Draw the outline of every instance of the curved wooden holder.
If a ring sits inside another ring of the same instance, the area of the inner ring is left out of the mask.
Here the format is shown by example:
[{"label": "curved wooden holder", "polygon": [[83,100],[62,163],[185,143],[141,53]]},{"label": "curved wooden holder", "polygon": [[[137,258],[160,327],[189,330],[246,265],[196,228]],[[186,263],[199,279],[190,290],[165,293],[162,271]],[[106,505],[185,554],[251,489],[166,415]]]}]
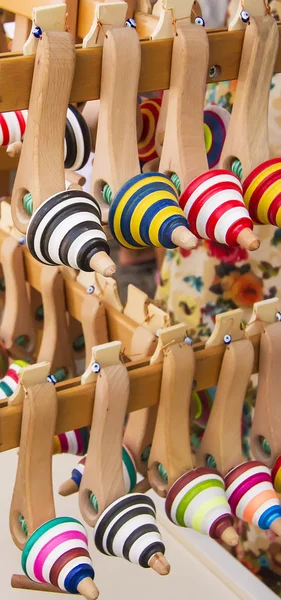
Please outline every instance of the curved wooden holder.
[{"label": "curved wooden holder", "polygon": [[224,146],[221,157],[221,166],[230,169],[233,159],[237,158],[241,161],[243,170],[243,181],[254,168],[269,159],[268,130],[268,106],[270,87],[278,49],[279,41],[278,27],[272,16],[268,16],[251,18],[251,22],[247,27],[245,33],[237,87],[235,95],[235,100]]},{"label": "curved wooden holder", "polygon": [[204,435],[197,453],[197,465],[206,467],[206,457],[210,455],[214,457],[218,471],[224,476],[234,467],[246,461],[242,453],[241,434],[241,425],[243,405],[254,362],[254,351],[251,342],[245,337],[245,333],[240,327],[243,312],[239,309],[228,314],[218,316],[216,320],[216,328],[208,346],[214,346],[223,343],[223,339],[226,334],[232,335],[232,342],[225,349],[214,402]]},{"label": "curved wooden holder", "polygon": [[51,371],[53,374],[56,370],[65,367],[68,377],[74,377],[76,374],[76,369],[73,357],[67,324],[63,276],[58,267],[43,266],[41,270],[41,276],[40,280],[42,297],[44,310],[44,319],[43,334],[37,361],[48,361],[51,365]]},{"label": "curved wooden holder", "polygon": [[196,177],[208,170],[208,165],[205,148],[203,118],[206,82],[208,70],[209,52],[209,46],[207,34],[203,27],[180,20],[177,24],[177,34],[174,38],[170,82],[165,133],[160,163],[159,171],[166,174],[177,173],[180,179],[182,191]]},{"label": "curved wooden holder", "polygon": [[279,310],[280,306],[280,302],[279,298],[272,298],[253,304],[253,310],[252,315],[246,328],[246,332],[247,336],[252,336],[257,335],[262,333],[267,325],[272,324],[276,322],[276,315]]},{"label": "curved wooden holder", "polygon": [[5,299],[3,315],[0,328],[0,335],[4,342],[6,348],[11,349],[15,344],[17,337],[25,336],[26,343],[24,347],[26,353],[32,355],[36,348],[37,335],[34,317],[32,313],[28,296],[24,270],[23,253],[22,247],[12,236],[8,236],[4,241],[1,248],[1,262],[5,279]]},{"label": "curved wooden holder", "polygon": [[[281,374],[280,367],[281,345],[281,323],[278,321],[264,327],[261,335],[259,361],[259,372],[258,387],[252,426],[251,431],[251,449],[255,458],[270,467],[281,453],[281,416],[280,393]],[[262,442],[265,437],[270,446],[271,453],[269,456],[263,449]]]},{"label": "curved wooden holder", "polygon": [[251,18],[262,17],[265,15],[265,4],[264,0],[231,0],[229,4],[228,9],[230,17],[229,26],[229,30],[238,30],[245,29],[246,25],[242,21],[240,18],[241,11],[244,10],[249,13]]},{"label": "curved wooden holder", "polygon": [[81,321],[85,343],[85,349],[86,353],[85,360],[86,365],[90,364],[93,347],[98,345],[107,343],[109,341],[107,328],[106,313],[105,308],[101,302],[94,293],[90,295],[86,295],[82,305]]},{"label": "curved wooden holder", "polygon": [[74,41],[71,35],[67,33],[44,33],[42,38],[39,42],[36,55],[27,126],[11,200],[14,225],[21,231],[25,233],[30,217],[23,207],[23,197],[29,191],[32,197],[34,210],[46,199],[65,189],[64,158],[64,140],[66,116],[74,72],[75,62],[75,48]]},{"label": "curved wooden holder", "polygon": [[140,51],[140,44],[137,33],[133,28],[124,28],[109,30],[104,43],[103,51],[100,102],[100,106],[92,180],[92,193],[97,200],[102,201],[102,190],[104,183],[108,183],[114,196],[122,185],[134,176],[140,173],[137,143],[136,112],[136,104],[140,71],[141,56]]},{"label": "curved wooden holder", "polygon": [[50,373],[50,363],[46,362],[41,362],[29,366],[23,367],[19,374],[19,382],[17,387],[13,395],[9,397],[8,401],[8,405],[12,405],[14,406],[22,404],[23,405],[26,392],[28,388],[44,383],[46,383],[47,378]]},{"label": "curved wooden holder", "polygon": [[43,523],[54,518],[55,512],[52,483],[52,454],[57,412],[57,399],[54,385],[50,383],[44,383],[28,389],[23,405],[23,413],[18,464],[16,479],[10,511],[10,530],[14,542],[22,551],[27,540],[21,528],[19,517],[22,515],[26,521],[29,536]]},{"label": "curved wooden holder", "polygon": [[[126,367],[122,365],[119,358],[121,345],[118,341],[93,349],[93,357],[100,366],[101,370],[97,377],[95,400],[89,445],[85,467],[79,491],[79,506],[83,518],[90,526],[94,527],[101,513],[115,500],[125,494],[125,488],[123,476],[122,451],[121,453],[125,419],[129,395],[129,377]],[[96,511],[90,502],[91,493],[95,494],[98,504],[98,511]]]},{"label": "curved wooden holder", "polygon": [[[180,476],[193,468],[193,460],[191,452],[189,429],[189,411],[195,368],[195,359],[193,349],[188,343],[172,344],[164,350],[164,355],[161,388],[160,398],[156,423],[148,465],[148,476],[151,486],[158,495],[165,497],[169,489]],[[167,483],[163,480],[158,470],[159,464],[165,468],[168,478]]]}]

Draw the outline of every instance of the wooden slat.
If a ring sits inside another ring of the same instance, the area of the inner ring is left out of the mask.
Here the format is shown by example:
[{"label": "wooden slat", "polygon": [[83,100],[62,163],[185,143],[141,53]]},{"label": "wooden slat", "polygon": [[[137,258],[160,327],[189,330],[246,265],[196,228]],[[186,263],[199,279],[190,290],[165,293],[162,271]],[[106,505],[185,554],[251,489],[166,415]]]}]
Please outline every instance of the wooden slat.
[{"label": "wooden slat", "polygon": [[[28,108],[34,64],[34,57],[25,57],[11,54],[9,57],[6,53],[5,58],[0,59],[0,112],[23,109]],[[139,92],[147,92],[169,88],[172,47],[172,40],[162,40],[158,41],[141,41],[142,65],[139,86]],[[216,77],[207,81],[211,82],[237,79],[244,36],[244,31],[235,31],[231,32],[211,30],[208,34],[210,45],[210,66],[215,65],[219,66],[219,71]],[[99,98],[100,91],[102,47],[85,49],[76,47],[76,67],[70,102],[79,102]],[[280,47],[275,68],[275,72],[281,72],[281,47]],[[281,27],[279,24],[279,35],[281,31]]]},{"label": "wooden slat", "polygon": [[[95,391],[95,384],[76,385],[70,380],[57,386],[58,406],[58,414],[56,432],[59,433],[82,427],[90,424],[93,410]],[[139,363],[134,370],[132,363],[128,370],[130,381],[130,393],[128,413],[157,404],[160,396],[160,390],[162,371],[162,363],[140,367]],[[224,345],[219,347],[195,351],[196,362],[195,381],[194,389],[198,391],[216,385],[217,382],[225,349]],[[0,452],[19,446],[22,412],[21,405],[16,407],[5,407],[0,409]],[[258,361],[260,337],[255,335],[251,340],[254,346],[255,358],[253,373],[258,371]],[[78,382],[77,378],[74,383]]]}]

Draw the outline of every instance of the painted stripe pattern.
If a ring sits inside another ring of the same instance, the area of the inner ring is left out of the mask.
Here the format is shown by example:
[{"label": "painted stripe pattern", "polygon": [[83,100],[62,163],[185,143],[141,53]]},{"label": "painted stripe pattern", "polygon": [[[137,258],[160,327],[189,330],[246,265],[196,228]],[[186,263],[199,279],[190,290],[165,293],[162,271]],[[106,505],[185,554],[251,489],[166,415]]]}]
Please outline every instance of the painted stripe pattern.
[{"label": "painted stripe pattern", "polygon": [[272,469],[272,479],[275,491],[279,494],[281,493],[281,456],[279,456],[276,460],[274,465]]},{"label": "painted stripe pattern", "polygon": [[229,472],[225,478],[226,494],[233,514],[239,518],[264,530],[269,529],[271,525],[276,519],[281,517],[281,507],[277,496],[273,488],[270,470],[264,465],[258,461],[251,461],[235,468]]},{"label": "painted stripe pattern", "polygon": [[65,168],[75,171],[83,168],[89,159],[91,148],[91,142],[89,129],[83,116],[75,106],[69,105],[67,112],[67,116],[65,134],[64,156]]},{"label": "painted stripe pattern", "polygon": [[184,212],[188,221],[191,232],[198,238],[207,239],[231,246],[237,245],[237,236],[245,229],[253,229],[253,224],[243,200],[242,191],[242,185],[237,177],[233,174],[225,170],[213,170],[199,176],[192,181],[181,196],[180,201],[180,205]]},{"label": "painted stripe pattern", "polygon": [[[75,106],[69,105],[67,112],[64,145],[64,153],[65,169],[78,170],[84,167],[89,158],[91,149],[91,141],[89,129],[83,116]],[[24,136],[26,128],[28,113],[27,109],[20,111],[13,111],[0,114],[0,146],[5,147],[12,143],[21,141]]]},{"label": "painted stripe pattern", "polygon": [[83,456],[87,453],[89,441],[90,433],[89,427],[84,427],[79,429],[73,430],[65,433],[59,434],[55,436],[55,454],[66,453],[72,454],[78,456]]},{"label": "painted stripe pattern", "polygon": [[22,368],[28,366],[27,362],[19,360],[15,360],[10,366],[4,378],[0,380],[0,400],[10,397],[15,391],[18,385],[19,379],[19,374]]},{"label": "painted stripe pattern", "polygon": [[281,228],[281,158],[275,158],[265,162],[252,171],[246,179],[243,185],[244,198],[245,204],[253,221],[259,224],[271,224]]},{"label": "painted stripe pattern", "polygon": [[102,228],[100,207],[91,195],[83,191],[75,190],[67,190],[51,197],[41,204],[33,214],[29,222],[26,237],[27,245],[33,257],[44,264],[53,265],[64,265],[84,271],[91,271],[90,261],[94,254],[100,251],[104,251],[109,255],[109,247],[107,243],[105,234]]},{"label": "painted stripe pattern", "polygon": [[25,132],[28,112],[26,109],[21,111],[17,111],[2,113],[0,113],[0,146],[7,147],[8,145],[22,140]]},{"label": "painted stripe pattern", "polygon": [[217,167],[219,163],[226,136],[226,134],[230,120],[230,114],[226,109],[221,106],[209,104],[204,111],[204,128],[205,142],[208,164],[210,169]]},{"label": "painted stripe pattern", "polygon": [[178,196],[175,186],[168,177],[159,173],[144,173],[134,177],[122,186],[110,206],[109,213],[109,224],[112,234],[120,245],[133,249],[150,246],[157,247],[174,248],[175,246],[171,240],[173,230],[179,226],[187,227],[185,216],[178,204]]},{"label": "painted stripe pattern", "polygon": [[111,504],[102,514],[98,520],[94,530],[94,539],[97,549],[104,554],[124,558],[133,563],[138,564],[144,568],[148,568],[151,559],[155,553],[165,553],[165,548],[159,531],[156,524],[156,509],[152,500],[147,496],[143,494],[130,494],[120,498]]},{"label": "painted stripe pattern", "polygon": [[141,137],[138,143],[138,150],[139,160],[143,163],[148,162],[158,157],[155,147],[155,137],[157,125],[160,113],[161,103],[161,99],[156,98],[154,99],[148,99],[142,102],[139,106],[143,121],[143,128],[142,132]]},{"label": "painted stripe pattern", "polygon": [[225,494],[225,488],[223,479],[217,470],[202,467],[185,474],[178,479],[170,489],[166,498],[165,507],[166,513],[169,519],[174,523],[182,527],[188,527],[215,539],[219,539],[224,530],[233,525],[234,520]]},{"label": "painted stripe pattern", "polygon": [[[126,493],[132,492],[136,485],[137,481],[137,476],[135,464],[131,454],[127,448],[124,445],[122,448],[122,454],[123,472],[125,488]],[[71,478],[76,485],[79,490],[85,467],[86,457],[84,457],[72,471]]]},{"label": "painted stripe pattern", "polygon": [[87,577],[94,579],[95,574],[93,569],[91,559],[88,550],[88,543],[86,530],[80,522],[72,518],[64,517],[54,519],[44,524],[33,533],[28,540],[24,548],[22,555],[22,568],[26,575],[33,581],[40,583],[49,583],[57,587],[63,591],[73,594],[77,594],[77,587],[82,580]]}]

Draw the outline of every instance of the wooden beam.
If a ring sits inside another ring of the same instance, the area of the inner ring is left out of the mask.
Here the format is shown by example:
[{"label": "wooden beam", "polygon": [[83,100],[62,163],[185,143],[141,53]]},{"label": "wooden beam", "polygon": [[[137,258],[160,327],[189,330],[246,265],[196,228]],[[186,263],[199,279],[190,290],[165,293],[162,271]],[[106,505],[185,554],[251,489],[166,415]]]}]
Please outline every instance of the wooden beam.
[{"label": "wooden beam", "polygon": [[[57,385],[58,409],[58,415],[56,427],[56,433],[60,433],[91,424],[95,393],[95,384],[79,385],[79,377],[74,380],[69,380]],[[130,394],[128,412],[131,412],[155,405],[159,402],[162,371],[162,363],[150,365],[145,360],[142,365],[138,362],[135,367],[132,363],[127,367],[130,380]],[[225,348],[225,346],[203,349],[198,345],[195,349],[196,366],[194,388],[198,391],[213,386],[217,384]],[[22,413],[22,406],[0,408],[0,452],[19,447]],[[253,373],[258,372],[258,364],[260,336],[255,336],[251,338],[254,347],[255,359]]]},{"label": "wooden beam", "polygon": [[[11,53],[3,55],[0,59],[0,112],[24,109],[28,108],[34,64],[34,57],[20,55]],[[172,49],[172,40],[160,40],[158,41],[141,41],[141,48],[142,61],[139,88],[140,93],[168,89],[169,85]],[[210,45],[210,59],[209,66],[217,65],[217,73],[215,77],[209,78],[207,82],[212,82],[236,79],[238,75],[244,35],[244,31],[235,31],[231,32],[210,30],[208,34]],[[102,51],[102,47],[83,49],[77,45],[76,50],[76,66],[74,80],[70,98],[70,102],[80,102],[100,98],[100,86]],[[281,72],[281,47],[280,47],[274,72]],[[279,33],[281,36],[281,25],[279,25]]]}]

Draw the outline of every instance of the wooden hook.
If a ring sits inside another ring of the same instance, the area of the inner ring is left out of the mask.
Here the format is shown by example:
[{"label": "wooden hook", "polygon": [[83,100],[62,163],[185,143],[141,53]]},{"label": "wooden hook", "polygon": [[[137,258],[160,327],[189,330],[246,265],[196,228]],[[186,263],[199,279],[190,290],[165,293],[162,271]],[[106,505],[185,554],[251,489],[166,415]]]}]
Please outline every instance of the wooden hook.
[{"label": "wooden hook", "polygon": [[169,174],[176,173],[180,179],[182,192],[193,179],[208,170],[208,166],[205,148],[203,117],[206,81],[208,72],[209,52],[209,46],[207,34],[204,28],[193,24],[189,21],[180,21],[177,25],[177,34],[174,38],[167,114],[164,139],[159,169],[161,173]]},{"label": "wooden hook", "polygon": [[94,293],[86,295],[82,305],[81,320],[85,344],[85,349],[86,353],[85,360],[87,366],[91,362],[92,348],[96,346],[105,344],[109,341],[108,337],[106,316],[106,312],[104,306]]},{"label": "wooden hook", "polygon": [[246,461],[242,453],[241,432],[242,411],[246,393],[253,367],[254,357],[253,347],[250,341],[246,338],[244,330],[240,328],[242,317],[242,309],[237,310],[216,316],[216,328],[208,343],[208,347],[219,345],[225,340],[225,350],[216,391],[214,402],[204,435],[197,453],[197,461],[200,466],[205,466],[207,457],[212,456],[215,460],[218,471],[224,475],[234,467]]},{"label": "wooden hook", "polygon": [[23,199],[26,193],[31,193],[34,211],[44,200],[65,189],[64,162],[64,140],[66,115],[74,72],[75,62],[75,50],[74,41],[71,35],[67,33],[43,33],[42,40],[39,41],[36,56],[30,100],[28,120],[21,154],[16,176],[11,200],[13,221],[20,231],[25,232],[29,221],[29,215],[23,206]]},{"label": "wooden hook", "polygon": [[26,391],[29,388],[46,382],[47,377],[50,372],[50,362],[42,362],[34,365],[27,366],[22,369],[19,374],[19,382],[17,387],[13,395],[9,397],[8,401],[8,405],[12,405],[14,406],[18,405],[23,404]]},{"label": "wooden hook", "polygon": [[[281,341],[281,322],[276,320],[276,311],[274,319],[273,317],[271,324],[264,325],[261,333],[259,363],[259,373],[257,394],[251,430],[251,449],[255,458],[271,468],[275,461],[281,453],[281,440],[280,435],[281,419],[280,400],[279,396],[280,392],[280,369]],[[264,447],[264,439],[269,445],[269,453]]]},{"label": "wooden hook", "polygon": [[124,28],[109,30],[104,41],[102,67],[99,117],[96,142],[96,151],[93,165],[92,186],[92,192],[97,201],[103,201],[102,190],[105,183],[109,185],[114,196],[124,183],[134,176],[140,173],[137,144],[136,113],[136,105],[141,62],[140,43],[136,31],[131,28]]},{"label": "wooden hook", "polygon": [[221,157],[221,164],[223,168],[231,169],[232,161],[238,158],[242,165],[244,181],[252,170],[269,159],[268,128],[268,107],[270,87],[278,50],[279,40],[278,28],[274,18],[269,15],[264,16],[265,9],[263,0],[253,0],[248,4],[263,7],[263,15],[252,18],[246,29],[244,39],[237,86],[235,96],[235,100],[223,150]]},{"label": "wooden hook", "polygon": [[4,241],[1,248],[1,261],[5,282],[5,299],[4,310],[0,330],[0,334],[5,344],[6,348],[10,349],[22,339],[22,344],[28,356],[32,356],[35,350],[37,337],[35,325],[28,297],[24,271],[23,250],[21,245],[12,236],[8,236]]},{"label": "wooden hook", "polygon": [[94,288],[94,292],[100,301],[104,302],[115,309],[119,312],[123,312],[123,306],[119,297],[117,284],[116,280],[111,277],[105,277],[98,273],[91,273],[79,272],[77,280],[80,284],[87,288],[92,286]]},{"label": "wooden hook", "polygon": [[43,334],[38,357],[39,362],[46,360],[51,363],[51,372],[53,373],[58,369],[65,368],[68,377],[75,377],[76,370],[69,337],[64,293],[64,283],[62,274],[58,267],[43,266],[41,270],[40,282],[44,311],[44,319]]},{"label": "wooden hook", "polygon": [[44,383],[28,389],[23,405],[23,411],[20,446],[17,472],[10,512],[10,528],[13,541],[22,550],[28,540],[21,527],[20,517],[24,517],[29,535],[33,532],[43,523],[55,517],[52,481],[52,457],[57,411],[57,401],[55,387],[50,383]]},{"label": "wooden hook", "polygon": [[[189,411],[195,368],[195,359],[192,347],[187,343],[174,344],[164,349],[164,354],[160,398],[154,435],[148,462],[148,476],[151,486],[158,495],[165,497],[169,489],[179,477],[193,468],[193,460],[191,451],[189,429]],[[167,476],[166,482],[158,471],[160,466],[165,468]]]},{"label": "wooden hook", "polygon": [[[92,349],[94,361],[93,368],[97,365],[95,373],[97,377],[95,400],[89,445],[85,467],[79,491],[79,503],[82,516],[90,526],[94,526],[103,510],[118,498],[125,494],[125,487],[123,475],[122,458],[121,452],[125,418],[129,396],[129,377],[126,367],[119,361],[121,345],[118,341]],[[97,503],[95,508],[91,503],[90,497],[94,492]]]}]

